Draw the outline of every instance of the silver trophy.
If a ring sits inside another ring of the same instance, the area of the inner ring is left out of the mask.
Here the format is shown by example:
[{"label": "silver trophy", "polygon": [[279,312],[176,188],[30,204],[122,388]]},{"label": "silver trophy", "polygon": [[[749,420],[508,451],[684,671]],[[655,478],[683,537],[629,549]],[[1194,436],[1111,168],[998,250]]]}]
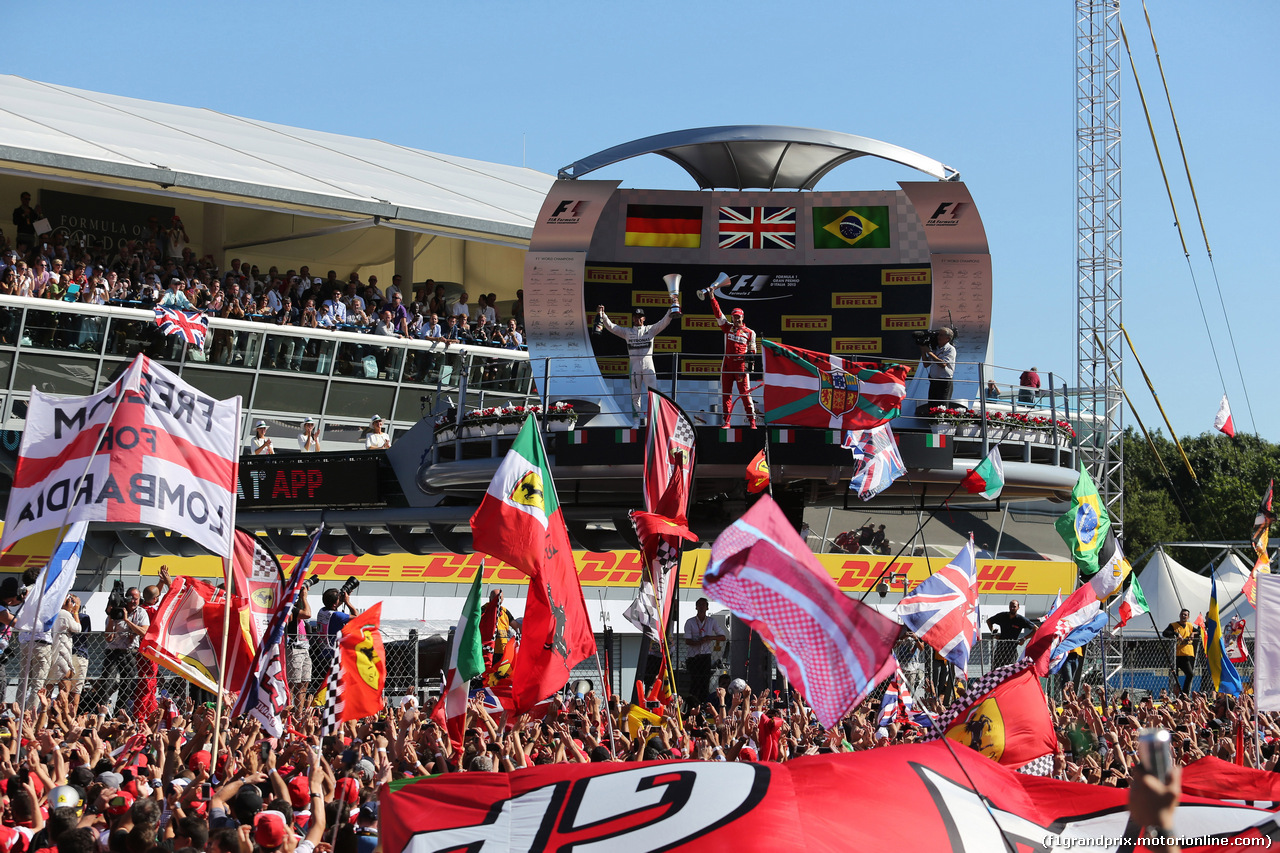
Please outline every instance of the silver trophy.
[{"label": "silver trophy", "polygon": [[681,312],[678,295],[681,278],[681,274],[666,274],[663,279],[672,302],[671,314],[680,314]]},{"label": "silver trophy", "polygon": [[713,283],[709,287],[698,290],[696,294],[699,300],[705,300],[707,296],[712,293],[717,289],[730,283],[730,277],[725,273],[721,272]]}]

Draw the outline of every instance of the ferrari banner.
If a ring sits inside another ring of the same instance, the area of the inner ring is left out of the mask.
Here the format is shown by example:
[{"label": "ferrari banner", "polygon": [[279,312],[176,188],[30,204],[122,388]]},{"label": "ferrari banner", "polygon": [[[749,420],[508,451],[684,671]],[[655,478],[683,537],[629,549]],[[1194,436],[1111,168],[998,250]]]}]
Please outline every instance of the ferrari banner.
[{"label": "ferrari banner", "polygon": [[[382,788],[381,842],[384,853],[414,853],[596,850],[774,853],[779,850],[829,851],[878,850],[978,851],[1080,849],[1096,851],[1134,850],[1138,829],[1129,824],[1128,790],[1021,775],[960,746],[949,751],[946,740],[850,753],[803,757],[783,764],[732,762],[665,762],[544,765],[507,774],[461,772]],[[1278,834],[1273,810],[1240,804],[1242,796],[1269,804],[1280,796],[1276,775],[1205,758],[1183,769],[1184,794],[1175,816],[1175,830],[1185,850],[1220,849],[1207,844],[1267,847],[1266,838]]]}]

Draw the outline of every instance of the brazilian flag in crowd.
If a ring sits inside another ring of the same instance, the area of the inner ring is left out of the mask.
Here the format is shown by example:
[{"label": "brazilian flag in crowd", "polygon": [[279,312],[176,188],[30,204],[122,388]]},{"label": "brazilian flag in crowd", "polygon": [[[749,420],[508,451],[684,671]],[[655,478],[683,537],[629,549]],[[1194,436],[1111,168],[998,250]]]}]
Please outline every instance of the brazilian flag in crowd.
[{"label": "brazilian flag in crowd", "polygon": [[1055,523],[1055,528],[1072,551],[1072,556],[1078,567],[1082,579],[1092,576],[1099,571],[1099,559],[1110,530],[1110,519],[1095,485],[1083,464],[1080,464],[1078,482],[1073,489],[1071,507]]}]

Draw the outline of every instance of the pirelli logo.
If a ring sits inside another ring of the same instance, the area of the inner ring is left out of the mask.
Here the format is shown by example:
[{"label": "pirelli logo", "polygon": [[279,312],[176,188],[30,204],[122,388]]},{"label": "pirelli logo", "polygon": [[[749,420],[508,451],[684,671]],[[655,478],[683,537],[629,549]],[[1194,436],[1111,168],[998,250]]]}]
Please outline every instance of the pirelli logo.
[{"label": "pirelli logo", "polygon": [[[631,327],[632,324],[630,315],[621,314],[619,315],[610,315],[610,318],[615,325],[627,328]],[[594,329],[594,325],[598,318],[598,313],[593,311],[585,314],[588,327]]]},{"label": "pirelli logo", "polygon": [[832,331],[832,320],[830,315],[782,315],[782,331]]},{"label": "pirelli logo", "polygon": [[598,364],[602,374],[607,376],[626,375],[630,372],[627,358],[608,358],[606,359],[598,359]]},{"label": "pirelli logo", "polygon": [[832,338],[832,354],[879,354],[882,350],[882,337],[864,337],[862,338]]},{"label": "pirelli logo", "polygon": [[585,270],[585,281],[589,283],[622,284],[633,284],[633,270],[628,267],[608,267],[588,266]]},{"label": "pirelli logo", "polygon": [[719,331],[719,324],[713,316],[703,315],[681,315],[681,327],[682,331]]},{"label": "pirelli logo", "polygon": [[931,268],[921,268],[885,269],[881,270],[881,286],[912,284],[931,284]]},{"label": "pirelli logo", "polygon": [[677,337],[660,336],[654,339],[654,353],[676,353],[681,352],[681,339]]},{"label": "pirelli logo", "polygon": [[681,368],[681,374],[692,376],[719,376],[721,369],[722,359],[682,359],[680,364]]},{"label": "pirelli logo", "polygon": [[646,307],[661,307],[669,310],[671,302],[669,293],[665,291],[632,291],[632,300],[633,306]]},{"label": "pirelli logo", "polygon": [[918,329],[925,330],[929,329],[929,315],[913,314],[883,314],[881,328],[886,331],[916,330]]},{"label": "pirelli logo", "polygon": [[882,295],[878,292],[833,292],[832,297],[832,309],[851,308],[882,308]]}]

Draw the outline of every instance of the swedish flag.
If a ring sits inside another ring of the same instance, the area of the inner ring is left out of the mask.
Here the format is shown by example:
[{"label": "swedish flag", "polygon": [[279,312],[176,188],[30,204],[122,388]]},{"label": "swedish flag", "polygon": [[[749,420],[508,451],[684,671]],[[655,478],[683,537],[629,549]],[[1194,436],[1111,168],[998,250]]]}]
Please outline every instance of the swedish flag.
[{"label": "swedish flag", "polygon": [[1242,682],[1238,672],[1226,653],[1216,594],[1216,575],[1211,582],[1211,598],[1205,622],[1207,653],[1211,677],[1216,691],[1228,693],[1238,696],[1242,691]]}]

